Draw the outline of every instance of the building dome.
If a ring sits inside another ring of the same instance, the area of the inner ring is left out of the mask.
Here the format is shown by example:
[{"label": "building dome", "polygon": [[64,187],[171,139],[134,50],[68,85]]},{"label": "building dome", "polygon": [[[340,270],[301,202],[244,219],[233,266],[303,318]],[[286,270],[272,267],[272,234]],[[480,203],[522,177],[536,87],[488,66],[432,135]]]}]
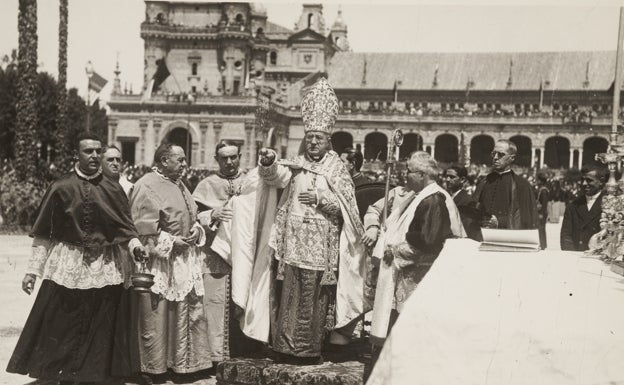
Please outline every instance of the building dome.
[{"label": "building dome", "polygon": [[251,11],[253,15],[259,15],[266,16],[267,14],[266,7],[263,5],[259,3],[250,3]]},{"label": "building dome", "polygon": [[346,31],[347,27],[343,20],[342,15],[342,10],[340,9],[339,8],[337,17],[331,28],[332,31]]}]

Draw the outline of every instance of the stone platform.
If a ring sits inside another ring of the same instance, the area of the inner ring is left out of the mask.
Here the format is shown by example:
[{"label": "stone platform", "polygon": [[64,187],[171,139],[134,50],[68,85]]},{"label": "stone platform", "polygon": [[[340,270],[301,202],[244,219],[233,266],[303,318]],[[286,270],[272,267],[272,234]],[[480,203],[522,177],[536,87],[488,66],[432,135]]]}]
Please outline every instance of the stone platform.
[{"label": "stone platform", "polygon": [[363,384],[364,363],[356,361],[350,361],[338,363],[326,362],[320,365],[310,365],[302,366],[276,363],[269,359],[243,358],[245,359],[232,359],[218,365],[216,375],[217,385],[346,385],[359,385]]}]

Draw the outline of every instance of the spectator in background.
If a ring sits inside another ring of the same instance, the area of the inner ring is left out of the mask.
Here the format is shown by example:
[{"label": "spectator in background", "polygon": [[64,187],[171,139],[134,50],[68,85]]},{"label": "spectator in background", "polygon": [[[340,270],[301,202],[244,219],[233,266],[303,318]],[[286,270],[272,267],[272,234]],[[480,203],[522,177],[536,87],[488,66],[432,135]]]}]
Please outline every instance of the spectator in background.
[{"label": "spectator in background", "polygon": [[345,165],[353,181],[356,188],[361,185],[365,184],[370,183],[370,180],[365,176],[360,171],[363,164],[363,156],[361,152],[351,147],[349,147],[340,154],[341,159]]},{"label": "spectator in background", "polygon": [[550,200],[550,192],[547,186],[547,176],[542,173],[538,173],[535,186],[536,192],[536,200],[538,219],[540,243],[543,249],[547,248],[547,243],[546,230],[545,226],[548,219],[548,204]]},{"label": "spectator in background", "polygon": [[560,244],[562,250],[584,251],[588,249],[588,243],[592,235],[597,234],[600,230],[600,219],[602,211],[601,206],[604,194],[603,189],[607,181],[609,174],[607,167],[603,165],[595,163],[591,163],[582,167],[581,192],[582,195],[566,206],[560,236]]},{"label": "spectator in background", "polygon": [[468,237],[478,241],[482,240],[480,225],[480,213],[477,207],[477,202],[473,199],[471,195],[466,192],[463,187],[466,182],[467,172],[465,168],[461,166],[450,166],[444,173],[443,179],[445,188],[453,199],[460,213],[461,220]]},{"label": "spectator in background", "polygon": [[108,145],[103,154],[102,170],[104,175],[111,178],[119,183],[122,187],[126,195],[129,196],[132,189],[133,185],[127,178],[125,174],[121,172],[121,163],[122,159],[120,150],[114,145]]}]

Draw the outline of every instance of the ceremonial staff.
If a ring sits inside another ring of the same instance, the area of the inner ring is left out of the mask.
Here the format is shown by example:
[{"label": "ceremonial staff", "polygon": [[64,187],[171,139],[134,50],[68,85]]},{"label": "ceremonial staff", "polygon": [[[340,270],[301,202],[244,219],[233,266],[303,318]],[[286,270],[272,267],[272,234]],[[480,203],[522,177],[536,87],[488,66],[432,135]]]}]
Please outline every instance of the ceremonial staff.
[{"label": "ceremonial staff", "polygon": [[386,179],[384,199],[383,220],[382,227],[382,231],[386,232],[386,225],[388,213],[388,199],[390,184],[390,177],[393,166],[399,159],[399,149],[403,142],[404,137],[402,131],[398,129],[393,131],[391,140],[388,141],[388,148],[386,164]]}]

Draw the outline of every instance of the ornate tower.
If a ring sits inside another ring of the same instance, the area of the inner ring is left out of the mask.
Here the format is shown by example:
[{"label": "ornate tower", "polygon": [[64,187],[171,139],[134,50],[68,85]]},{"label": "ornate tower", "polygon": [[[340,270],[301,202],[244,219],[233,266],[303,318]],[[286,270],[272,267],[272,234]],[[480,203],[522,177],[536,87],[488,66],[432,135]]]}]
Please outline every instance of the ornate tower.
[{"label": "ornate tower", "polygon": [[119,56],[118,54],[115,70],[114,72],[115,76],[113,84],[113,88],[112,93],[115,94],[122,94],[120,77],[119,76],[121,73],[119,66]]},{"label": "ornate tower", "polygon": [[325,22],[322,11],[322,4],[303,4],[302,12],[299,20],[295,25],[295,31],[301,31],[309,28],[320,34],[325,35]]},{"label": "ornate tower", "polygon": [[347,35],[347,26],[344,22],[342,18],[342,11],[339,7],[336,20],[332,26],[330,31],[330,35],[333,43],[342,51],[349,51],[350,49],[348,40]]}]

